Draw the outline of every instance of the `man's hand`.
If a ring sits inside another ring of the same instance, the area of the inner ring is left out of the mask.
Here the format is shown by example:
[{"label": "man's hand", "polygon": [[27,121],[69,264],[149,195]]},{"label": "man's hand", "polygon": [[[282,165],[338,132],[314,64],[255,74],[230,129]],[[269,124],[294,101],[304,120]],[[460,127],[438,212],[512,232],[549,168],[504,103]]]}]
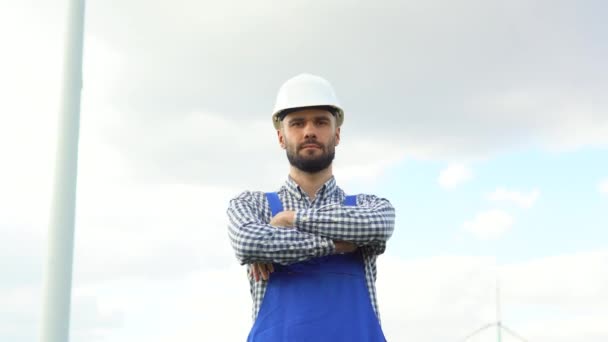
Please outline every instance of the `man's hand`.
[{"label": "man's hand", "polygon": [[269,223],[271,225],[277,227],[281,227],[290,228],[294,227],[295,215],[295,211],[282,211],[273,217]]},{"label": "man's hand", "polygon": [[250,270],[252,277],[256,280],[254,281],[259,281],[261,277],[264,280],[268,280],[270,275],[270,273],[274,272],[274,268],[272,263],[255,263],[251,265]]},{"label": "man's hand", "polygon": [[[293,228],[295,219],[295,211],[282,211],[273,217],[269,223],[271,225],[275,227],[289,228]],[[272,263],[252,263],[250,269],[251,274],[255,281],[260,281],[260,279],[267,280],[269,279],[270,275],[274,270]],[[358,247],[354,244],[349,242],[334,240],[335,249],[334,254],[339,254],[350,253],[356,251]]]},{"label": "man's hand", "polygon": [[[267,281],[269,278],[271,273],[274,272],[274,267],[272,263],[252,263],[250,269],[251,276],[257,281],[261,281],[259,280],[262,279]],[[350,253],[356,251],[358,247],[354,244],[349,242],[336,240],[334,243],[335,249],[333,254],[341,254]]]},{"label": "man's hand", "polygon": [[340,241],[334,240],[335,249],[334,254],[342,254],[354,252],[358,247],[354,244],[346,241]]},{"label": "man's hand", "polygon": [[[284,228],[292,228],[294,225],[295,215],[295,211],[283,211],[274,216],[269,223],[271,225],[275,227]],[[274,272],[274,268],[272,263],[253,263],[250,268],[250,272],[255,281],[260,281],[260,279],[267,280],[269,279],[270,273]]]}]

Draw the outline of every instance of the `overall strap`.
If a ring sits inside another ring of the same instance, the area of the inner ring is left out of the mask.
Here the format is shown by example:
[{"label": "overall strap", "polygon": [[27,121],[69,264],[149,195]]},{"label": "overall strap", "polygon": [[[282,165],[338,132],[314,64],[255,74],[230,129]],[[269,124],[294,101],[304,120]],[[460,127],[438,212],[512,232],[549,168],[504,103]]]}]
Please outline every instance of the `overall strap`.
[{"label": "overall strap", "polygon": [[355,195],[348,195],[350,196],[346,196],[344,200],[344,205],[347,206],[356,206],[357,204],[357,196]]},{"label": "overall strap", "polygon": [[272,214],[272,218],[273,217],[277,214],[283,211],[283,206],[281,201],[277,193],[275,192],[270,192],[265,194],[269,203]]},{"label": "overall strap", "polygon": [[[281,200],[276,192],[267,192],[266,196],[270,206],[271,212],[273,217],[284,210]],[[345,197],[343,204],[346,206],[357,206],[357,195],[349,195]]]}]

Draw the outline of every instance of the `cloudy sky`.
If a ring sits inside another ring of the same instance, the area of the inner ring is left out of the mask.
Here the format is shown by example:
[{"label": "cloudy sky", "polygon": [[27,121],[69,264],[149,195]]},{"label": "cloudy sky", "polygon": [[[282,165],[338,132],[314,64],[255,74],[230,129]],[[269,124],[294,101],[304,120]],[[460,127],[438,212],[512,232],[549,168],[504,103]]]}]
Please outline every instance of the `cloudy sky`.
[{"label": "cloudy sky", "polygon": [[[379,262],[378,290],[384,330],[390,341],[460,341],[476,329],[496,320],[496,279],[500,284],[502,321],[508,328],[531,341],[608,341],[608,85],[608,5],[601,1],[338,1],[280,1],[108,0],[87,2],[71,329],[72,341],[242,341],[250,328],[250,301],[244,268],[238,265],[227,240],[225,212],[229,199],[244,190],[276,190],[286,178],[287,161],[277,142],[270,118],[276,91],[283,81],[303,71],[321,75],[333,83],[347,113],[334,167],[338,183],[347,193],[374,193],[390,199],[398,212],[395,232]],[[0,0],[0,244],[0,341],[36,341],[39,331],[57,121],[61,92],[67,0]],[[497,331],[487,330],[470,341],[493,341]]]}]

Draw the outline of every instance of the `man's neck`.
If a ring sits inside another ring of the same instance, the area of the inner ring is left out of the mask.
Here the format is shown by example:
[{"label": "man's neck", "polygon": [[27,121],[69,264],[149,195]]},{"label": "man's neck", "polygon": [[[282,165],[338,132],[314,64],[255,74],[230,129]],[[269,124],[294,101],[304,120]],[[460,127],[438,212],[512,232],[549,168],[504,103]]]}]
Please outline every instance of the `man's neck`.
[{"label": "man's neck", "polygon": [[310,173],[304,172],[292,166],[291,165],[290,172],[290,176],[300,187],[309,197],[313,201],[317,192],[333,175],[332,170],[332,164],[329,167],[323,170],[316,173]]}]

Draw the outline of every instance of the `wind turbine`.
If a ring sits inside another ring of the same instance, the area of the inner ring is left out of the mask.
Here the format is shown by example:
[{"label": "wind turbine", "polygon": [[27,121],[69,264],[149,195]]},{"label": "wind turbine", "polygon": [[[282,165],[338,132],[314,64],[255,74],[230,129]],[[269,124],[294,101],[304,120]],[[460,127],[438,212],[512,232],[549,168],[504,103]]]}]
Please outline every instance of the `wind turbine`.
[{"label": "wind turbine", "polygon": [[471,333],[462,340],[462,342],[469,341],[470,338],[480,333],[485,330],[495,326],[497,333],[497,341],[502,342],[502,332],[503,330],[520,341],[524,342],[528,342],[526,339],[520,336],[512,330],[507,327],[503,324],[501,320],[500,307],[500,291],[499,282],[497,278],[496,283],[496,321],[485,325]]},{"label": "wind turbine", "polygon": [[68,20],[65,58],[64,63],[63,96],[59,121],[55,171],[49,227],[45,277],[44,299],[40,337],[41,342],[67,342],[69,338],[69,331],[72,276],[74,230],[77,176],[78,146],[80,114],[80,103],[82,83],[82,65],[84,26],[85,0],[70,0],[68,6]]}]

